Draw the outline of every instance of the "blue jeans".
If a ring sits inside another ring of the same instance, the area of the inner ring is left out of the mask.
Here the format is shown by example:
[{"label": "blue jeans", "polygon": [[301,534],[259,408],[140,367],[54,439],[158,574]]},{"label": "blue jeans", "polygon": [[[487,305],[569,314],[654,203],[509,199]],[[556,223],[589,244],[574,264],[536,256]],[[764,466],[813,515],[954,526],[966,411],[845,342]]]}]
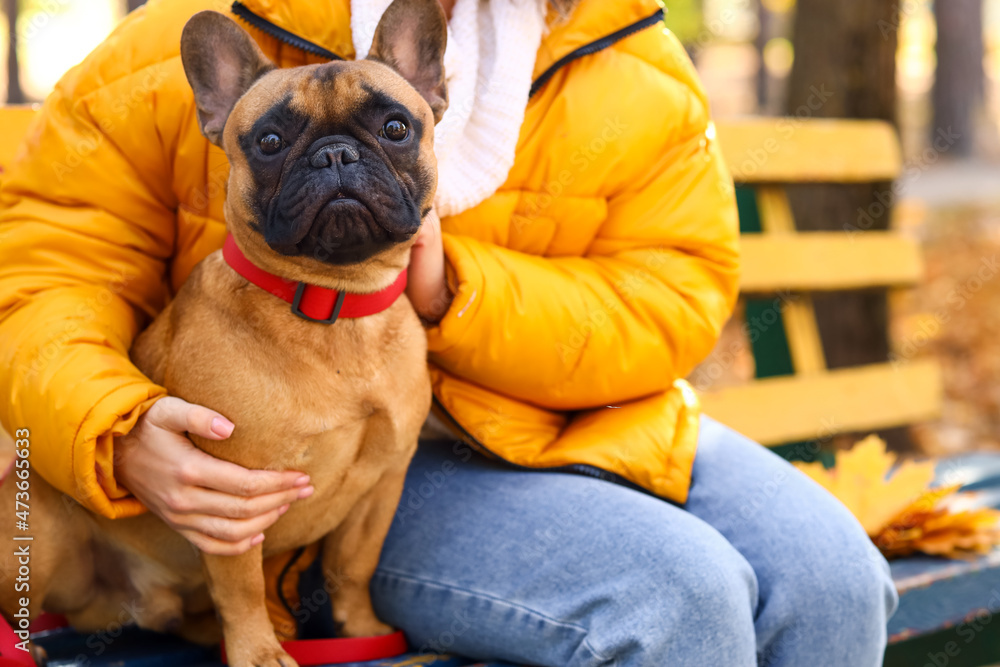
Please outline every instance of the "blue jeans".
[{"label": "blue jeans", "polygon": [[519,471],[474,454],[462,443],[423,442],[416,456],[372,586],[376,612],[386,622],[403,629],[415,648],[532,665],[557,667],[690,665],[716,667],[763,665],[862,667],[880,665],[886,640],[886,622],[898,602],[886,563],[842,504],[778,456],[706,417],[703,421],[689,499],[684,508],[621,485],[573,474]]}]

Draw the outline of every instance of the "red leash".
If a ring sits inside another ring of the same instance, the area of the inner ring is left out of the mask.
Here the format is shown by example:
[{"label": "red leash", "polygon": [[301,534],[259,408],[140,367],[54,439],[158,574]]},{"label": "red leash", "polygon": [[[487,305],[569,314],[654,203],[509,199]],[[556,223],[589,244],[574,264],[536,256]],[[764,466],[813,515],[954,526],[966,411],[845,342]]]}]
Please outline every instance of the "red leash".
[{"label": "red leash", "polygon": [[[37,667],[29,652],[22,650],[16,646],[23,640],[15,634],[13,628],[0,616],[0,667]],[[42,613],[30,625],[29,630],[31,634],[67,626],[68,624],[64,616],[56,614]]]},{"label": "red leash", "polygon": [[36,667],[36,664],[29,653],[20,649],[16,646],[21,640],[14,632],[10,625],[0,616],[0,667]]},{"label": "red leash", "polygon": [[[283,641],[282,647],[301,667],[305,667],[356,662],[364,662],[400,656],[409,649],[402,630],[391,634],[371,637]],[[222,661],[228,665],[224,644],[222,650]]]},{"label": "red leash", "polygon": [[[281,646],[302,667],[312,667],[333,664],[371,661],[395,657],[406,653],[408,646],[402,630],[391,634],[371,637],[284,641]],[[8,624],[0,616],[0,667],[37,667],[29,654],[15,647],[19,639]],[[68,626],[65,616],[43,613],[31,623],[30,632],[35,633]],[[222,660],[227,664],[224,642],[221,646]]]}]

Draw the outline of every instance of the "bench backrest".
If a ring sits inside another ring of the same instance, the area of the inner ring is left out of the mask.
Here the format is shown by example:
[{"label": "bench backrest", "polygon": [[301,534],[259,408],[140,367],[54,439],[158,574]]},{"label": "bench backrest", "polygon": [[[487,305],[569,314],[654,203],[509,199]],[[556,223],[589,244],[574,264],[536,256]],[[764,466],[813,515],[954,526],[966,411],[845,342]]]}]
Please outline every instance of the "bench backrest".
[{"label": "bench backrest", "polygon": [[774,325],[755,328],[753,344],[758,379],[748,385],[703,393],[704,411],[765,445],[821,440],[835,434],[898,426],[937,417],[942,401],[940,370],[934,361],[920,360],[827,370],[811,295],[817,292],[878,288],[893,289],[915,286],[924,271],[919,244],[893,231],[858,230],[847,223],[843,232],[797,232],[784,185],[806,183],[857,183],[895,180],[903,165],[898,139],[891,125],[877,121],[827,120],[787,118],[758,118],[719,122],[716,129],[721,148],[736,181],[740,206],[742,267],[741,290],[746,298],[747,316]]}]

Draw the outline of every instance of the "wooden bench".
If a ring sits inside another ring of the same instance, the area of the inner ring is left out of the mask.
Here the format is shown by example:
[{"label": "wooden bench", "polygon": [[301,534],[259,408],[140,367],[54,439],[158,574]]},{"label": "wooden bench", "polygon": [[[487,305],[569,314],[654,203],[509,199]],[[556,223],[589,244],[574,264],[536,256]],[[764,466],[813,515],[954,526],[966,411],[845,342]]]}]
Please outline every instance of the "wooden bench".
[{"label": "wooden bench", "polygon": [[[890,231],[797,232],[784,186],[813,182],[852,183],[891,180],[898,176],[903,164],[894,128],[882,122],[761,118],[717,123],[719,144],[737,182],[741,224],[742,268],[741,290],[747,300],[747,315],[765,323],[753,344],[759,375],[754,383],[702,394],[703,407],[708,414],[765,445],[830,438],[834,434],[905,425],[937,417],[941,407],[941,378],[937,363],[922,360],[833,370],[827,369],[812,300],[813,293],[870,288],[896,289],[915,286],[924,269],[917,242]],[[784,353],[793,374],[778,377],[760,367]]]},{"label": "wooden bench", "polygon": [[[742,267],[741,291],[745,297],[747,317],[764,321],[752,346],[757,364],[757,379],[747,384],[701,394],[705,412],[768,446],[799,441],[823,441],[836,434],[902,426],[938,417],[942,402],[942,379],[937,363],[928,359],[827,370],[811,295],[826,292],[861,289],[899,290],[915,286],[924,271],[918,243],[895,232],[852,229],[835,232],[797,232],[784,187],[804,183],[861,183],[894,180],[903,167],[897,134],[889,124],[873,121],[758,118],[718,123],[716,129],[721,148],[736,180],[741,225]],[[1000,612],[1000,551],[971,562],[916,556],[891,563],[901,605],[889,624],[890,647],[886,656],[886,665],[960,664],[969,665],[1000,662],[1000,642],[991,640],[983,622]],[[938,473],[950,483],[961,481],[979,493],[976,503],[1000,507],[1000,456],[975,454],[942,461]]]}]

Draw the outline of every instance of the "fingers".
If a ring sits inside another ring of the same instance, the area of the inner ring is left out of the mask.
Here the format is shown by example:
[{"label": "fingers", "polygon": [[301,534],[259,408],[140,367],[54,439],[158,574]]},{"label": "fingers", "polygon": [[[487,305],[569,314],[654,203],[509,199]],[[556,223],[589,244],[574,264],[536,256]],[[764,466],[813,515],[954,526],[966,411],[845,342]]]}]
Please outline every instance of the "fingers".
[{"label": "fingers", "polygon": [[236,496],[247,497],[266,495],[308,486],[310,477],[299,472],[288,471],[250,470],[241,466],[211,456],[196,449],[182,467],[179,474],[180,480],[187,485],[205,488]]},{"label": "fingers", "polygon": [[218,413],[202,406],[192,404],[176,397],[168,396],[156,401],[147,413],[147,422],[151,425],[176,433],[190,433],[209,439],[218,440],[229,438],[235,426],[227,419]]},{"label": "fingers", "polygon": [[191,530],[179,530],[181,534],[199,550],[207,554],[223,556],[236,556],[245,553],[254,547],[263,542],[263,533],[234,543],[221,540]]},{"label": "fingers", "polygon": [[438,229],[428,216],[424,223],[419,229],[414,243],[414,247],[422,247],[434,243],[438,234]]},{"label": "fingers", "polygon": [[236,496],[204,488],[189,488],[184,493],[166,497],[166,508],[175,515],[192,514],[208,515],[228,519],[250,519],[278,509],[297,500],[307,498],[315,492],[313,486],[304,486],[252,497]]},{"label": "fingers", "polygon": [[412,248],[419,253],[419,249],[428,246],[435,246],[440,235],[440,220],[435,210],[432,208],[425,216],[415,238]]},{"label": "fingers", "polygon": [[239,555],[263,542],[263,532],[277,521],[296,500],[307,498],[315,493],[308,476],[296,471],[250,470],[236,464],[219,459],[195,447],[183,434],[187,433],[215,440],[224,440],[232,434],[235,425],[217,412],[175,397],[164,397],[156,402],[144,416],[144,428],[139,442],[144,443],[136,470],[134,485],[141,500],[203,552],[221,555]]},{"label": "fingers", "polygon": [[289,505],[284,505],[279,508],[253,518],[239,520],[207,515],[171,515],[167,517],[178,531],[190,531],[211,539],[233,545],[253,540],[276,522],[288,509]]},{"label": "fingers", "polygon": [[411,246],[411,253],[413,248],[415,248],[424,245],[425,240],[427,239],[428,231],[428,226],[425,219],[425,223],[421,225],[417,232],[416,236],[414,240],[413,246]]}]

